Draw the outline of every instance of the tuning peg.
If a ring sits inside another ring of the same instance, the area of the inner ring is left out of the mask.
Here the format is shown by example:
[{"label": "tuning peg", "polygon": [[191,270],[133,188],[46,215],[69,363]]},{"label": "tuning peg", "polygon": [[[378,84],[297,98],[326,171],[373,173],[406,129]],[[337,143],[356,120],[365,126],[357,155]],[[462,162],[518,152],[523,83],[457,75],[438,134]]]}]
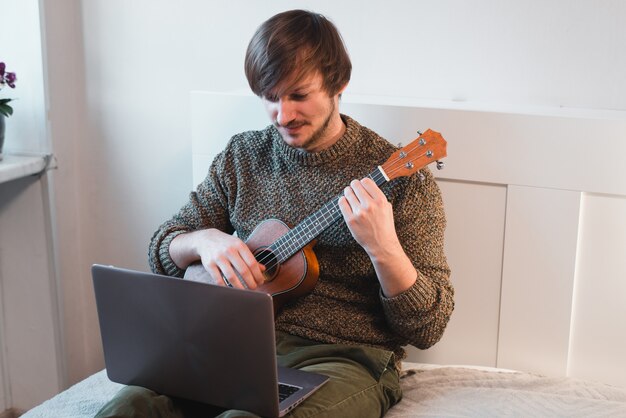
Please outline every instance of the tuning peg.
[{"label": "tuning peg", "polygon": [[436,167],[438,170],[442,170],[445,166],[445,163],[442,161],[437,160],[436,163]]},{"label": "tuning peg", "polygon": [[418,173],[418,176],[421,182],[423,182],[425,180],[425,176],[420,170]]},{"label": "tuning peg", "polygon": [[417,130],[417,134],[420,136],[424,135],[423,134],[423,132],[419,130]]}]

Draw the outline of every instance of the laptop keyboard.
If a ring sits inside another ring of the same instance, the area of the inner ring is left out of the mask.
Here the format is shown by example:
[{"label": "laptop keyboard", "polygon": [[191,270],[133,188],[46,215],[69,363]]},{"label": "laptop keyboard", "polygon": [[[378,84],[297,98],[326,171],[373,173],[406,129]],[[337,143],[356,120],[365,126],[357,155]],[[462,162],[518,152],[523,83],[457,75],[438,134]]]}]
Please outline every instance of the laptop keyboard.
[{"label": "laptop keyboard", "polygon": [[278,384],[279,398],[279,402],[281,402],[293,394],[301,389],[301,388],[296,386],[280,383]]}]

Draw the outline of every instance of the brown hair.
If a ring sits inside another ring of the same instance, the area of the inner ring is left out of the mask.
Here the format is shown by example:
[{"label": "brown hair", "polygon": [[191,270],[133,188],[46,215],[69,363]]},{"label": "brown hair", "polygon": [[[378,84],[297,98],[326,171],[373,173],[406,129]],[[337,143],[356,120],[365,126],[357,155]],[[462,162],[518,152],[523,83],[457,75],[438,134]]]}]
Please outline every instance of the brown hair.
[{"label": "brown hair", "polygon": [[247,48],[245,60],[245,73],[252,91],[257,95],[262,97],[266,95],[280,83],[287,80],[295,82],[314,72],[319,71],[323,78],[323,87],[331,97],[348,83],[351,73],[351,62],[340,34],[334,24],[320,14],[302,10],[292,10],[275,15],[260,26],[253,36]]}]

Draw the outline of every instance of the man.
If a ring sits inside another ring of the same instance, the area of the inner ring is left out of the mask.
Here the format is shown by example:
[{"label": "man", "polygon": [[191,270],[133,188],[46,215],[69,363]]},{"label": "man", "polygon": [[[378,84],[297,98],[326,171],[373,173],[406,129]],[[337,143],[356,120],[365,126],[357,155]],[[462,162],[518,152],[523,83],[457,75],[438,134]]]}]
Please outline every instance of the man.
[{"label": "man", "polygon": [[[428,169],[423,169],[424,181],[417,176],[399,178],[380,188],[369,178],[363,178],[392,154],[396,147],[339,111],[339,100],[348,83],[352,66],[336,26],[319,14],[296,10],[277,14],[261,25],[251,40],[246,54],[245,71],[252,91],[260,97],[273,124],[261,131],[245,132],[233,137],[224,151],[215,158],[208,175],[178,214],[162,225],[152,238],[149,252],[152,271],[182,277],[189,264],[200,261],[216,284],[255,289],[263,282],[265,266],[257,261],[244,242],[261,220],[277,218],[293,226],[338,194],[342,218],[319,236],[314,248],[320,267],[319,281],[311,293],[286,303],[276,316],[278,364],[315,371],[330,377],[330,381],[291,413],[295,416],[364,417],[380,416],[401,399],[399,365],[406,343],[426,349],[440,339],[453,309],[453,290],[448,280],[449,271],[443,251],[445,220],[440,193]],[[186,406],[141,389],[131,389],[102,410],[102,416],[119,416],[115,405],[148,405],[146,410],[181,416]],[[222,416],[241,416],[241,411],[226,411]]]}]

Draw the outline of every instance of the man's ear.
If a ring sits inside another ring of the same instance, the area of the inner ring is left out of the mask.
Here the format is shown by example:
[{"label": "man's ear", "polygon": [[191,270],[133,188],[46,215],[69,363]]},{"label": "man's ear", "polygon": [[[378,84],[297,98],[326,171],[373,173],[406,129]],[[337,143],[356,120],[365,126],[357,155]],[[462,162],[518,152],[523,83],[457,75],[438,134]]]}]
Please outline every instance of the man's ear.
[{"label": "man's ear", "polygon": [[341,97],[344,91],[345,91],[348,86],[349,82],[345,82],[347,83],[341,88],[339,90],[337,94],[339,98],[340,100],[341,98]]}]

